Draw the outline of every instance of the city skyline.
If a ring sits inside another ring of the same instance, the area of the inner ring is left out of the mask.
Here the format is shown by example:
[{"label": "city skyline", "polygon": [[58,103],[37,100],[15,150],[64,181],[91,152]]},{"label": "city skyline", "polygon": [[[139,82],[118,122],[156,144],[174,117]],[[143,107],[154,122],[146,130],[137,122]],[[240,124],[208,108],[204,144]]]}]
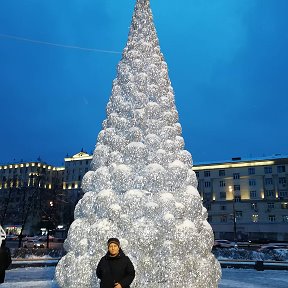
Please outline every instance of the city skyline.
[{"label": "city skyline", "polygon": [[[245,0],[240,2],[235,0],[210,0],[204,2],[184,0],[181,5],[169,0],[165,4],[151,0],[151,4],[161,49],[169,68],[169,74],[175,93],[175,99],[183,131],[186,149],[192,153],[195,162],[226,160],[235,157],[256,157],[277,154],[287,155],[286,113],[288,106],[287,90],[288,38],[286,31],[288,21],[285,14],[288,4],[285,0],[275,2],[258,0]],[[121,53],[126,44],[134,1],[120,3],[111,0],[78,2],[34,1],[25,4],[21,1],[3,2],[0,14],[0,84],[2,127],[0,163],[11,163],[15,160],[34,161],[39,157],[47,163],[60,166],[67,153],[71,156],[83,149],[89,153],[93,151],[102,122],[105,118],[105,108],[111,93],[112,82],[116,75],[117,65],[121,58]]]}]

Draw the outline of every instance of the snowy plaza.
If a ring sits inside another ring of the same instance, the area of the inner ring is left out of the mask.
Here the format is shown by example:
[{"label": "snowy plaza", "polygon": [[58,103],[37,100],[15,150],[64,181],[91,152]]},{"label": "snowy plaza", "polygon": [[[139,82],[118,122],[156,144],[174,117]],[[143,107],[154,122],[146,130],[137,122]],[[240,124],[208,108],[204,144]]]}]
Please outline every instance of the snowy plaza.
[{"label": "snowy plaza", "polygon": [[[252,269],[223,269],[222,272],[223,273],[219,288],[243,288],[241,287],[250,288],[288,288],[288,282],[287,271],[277,271],[273,270],[261,271],[256,271]],[[55,267],[43,267],[38,268],[18,268],[7,271],[6,278],[6,282],[1,285],[1,288],[26,288],[57,288],[59,287],[54,279]]]}]

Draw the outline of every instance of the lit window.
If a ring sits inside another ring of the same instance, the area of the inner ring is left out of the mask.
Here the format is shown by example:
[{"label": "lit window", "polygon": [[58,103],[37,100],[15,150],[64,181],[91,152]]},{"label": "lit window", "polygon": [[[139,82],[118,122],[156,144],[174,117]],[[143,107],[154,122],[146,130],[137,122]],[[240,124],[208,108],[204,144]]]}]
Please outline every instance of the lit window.
[{"label": "lit window", "polygon": [[288,209],[288,203],[281,203],[281,209]]},{"label": "lit window", "polygon": [[252,222],[256,223],[256,221],[257,223],[259,219],[259,215],[257,214],[253,214],[252,217]]}]

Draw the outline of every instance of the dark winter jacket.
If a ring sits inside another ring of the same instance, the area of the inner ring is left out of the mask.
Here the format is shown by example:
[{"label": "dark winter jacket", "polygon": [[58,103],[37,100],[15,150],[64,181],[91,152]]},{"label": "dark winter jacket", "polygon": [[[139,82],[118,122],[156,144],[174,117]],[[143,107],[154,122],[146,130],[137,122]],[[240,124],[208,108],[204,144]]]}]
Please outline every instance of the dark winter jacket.
[{"label": "dark winter jacket", "polygon": [[0,283],[3,283],[5,278],[5,270],[10,266],[11,262],[11,256],[10,249],[6,247],[5,248],[5,244],[0,247]]},{"label": "dark winter jacket", "polygon": [[134,267],[128,256],[126,256],[120,248],[119,254],[115,257],[110,257],[109,252],[103,257],[102,257],[97,267],[96,273],[98,278],[101,279],[100,288],[113,288],[115,283],[120,283],[123,288],[129,288],[135,276],[135,272]]}]

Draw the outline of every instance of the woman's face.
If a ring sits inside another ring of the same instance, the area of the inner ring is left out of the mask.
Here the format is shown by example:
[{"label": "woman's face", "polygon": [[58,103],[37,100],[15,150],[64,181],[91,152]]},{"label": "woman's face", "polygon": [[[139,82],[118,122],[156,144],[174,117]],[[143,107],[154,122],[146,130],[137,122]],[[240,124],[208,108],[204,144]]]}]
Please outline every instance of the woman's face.
[{"label": "woman's face", "polygon": [[115,256],[117,256],[119,252],[119,246],[117,244],[113,243],[111,243],[110,245],[109,243],[108,250],[109,252],[112,257]]}]

